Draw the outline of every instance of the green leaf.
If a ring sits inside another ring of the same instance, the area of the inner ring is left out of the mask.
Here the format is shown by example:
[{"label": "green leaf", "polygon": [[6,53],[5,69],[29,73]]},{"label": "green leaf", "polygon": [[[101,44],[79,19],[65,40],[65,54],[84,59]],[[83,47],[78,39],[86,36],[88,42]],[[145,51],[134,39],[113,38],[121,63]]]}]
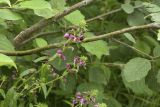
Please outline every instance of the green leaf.
[{"label": "green leaf", "polygon": [[7,93],[6,96],[6,97],[4,101],[3,107],[17,107],[18,106],[17,101],[20,95],[20,94],[15,91],[14,88],[10,88]]},{"label": "green leaf", "polygon": [[134,12],[134,8],[131,4],[125,3],[127,4],[122,4],[121,7],[126,13],[130,14]]},{"label": "green leaf", "polygon": [[56,92],[57,92],[61,95],[68,95],[73,94],[74,90],[76,87],[76,80],[75,76],[68,75],[66,78],[67,81],[65,81],[61,80],[59,84],[60,84],[60,89],[57,90]]},{"label": "green leaf", "polygon": [[8,4],[11,8],[11,4],[9,0],[0,0],[0,4]]},{"label": "green leaf", "polygon": [[47,41],[45,39],[41,38],[37,38],[36,37],[35,42],[38,47],[43,47],[48,45]]},{"label": "green leaf", "polygon": [[21,73],[20,74],[21,79],[23,77],[36,71],[36,69],[32,68],[30,69],[28,69],[24,71]]},{"label": "green leaf", "polygon": [[130,41],[134,43],[136,43],[135,39],[133,37],[130,33],[124,33],[124,36]]},{"label": "green leaf", "polygon": [[34,13],[39,16],[46,18],[50,18],[59,12],[59,11],[55,9],[51,9],[46,8],[42,9],[34,9]]},{"label": "green leaf", "polygon": [[52,7],[61,11],[63,11],[65,9],[66,1],[64,0],[51,0],[51,3]]},{"label": "green leaf", "polygon": [[160,21],[160,12],[156,13],[150,14],[152,22],[153,21],[159,23]]},{"label": "green leaf", "polygon": [[66,20],[73,24],[78,26],[83,24],[86,23],[85,20],[85,18],[83,14],[78,10],[75,11],[66,16],[65,17]]},{"label": "green leaf", "polygon": [[151,34],[145,34],[143,38],[146,43],[153,47],[159,46],[159,44],[157,40],[151,36],[149,35]]},{"label": "green leaf", "polygon": [[5,35],[1,34],[0,35],[0,50],[9,50],[14,51],[15,50],[13,45],[12,44],[7,38]]},{"label": "green leaf", "polygon": [[151,3],[145,2],[143,4],[147,11],[151,13],[160,12],[160,7],[157,5]]},{"label": "green leaf", "polygon": [[52,9],[50,3],[44,0],[28,0],[30,1],[25,1],[18,3],[20,4],[15,5],[16,8],[22,8],[35,9]]},{"label": "green leaf", "polygon": [[[101,56],[104,55],[109,55],[109,49],[108,45],[105,41],[101,40],[97,40],[99,41],[87,42],[89,43],[83,43],[81,44],[86,50],[87,51],[91,53],[92,54],[97,56],[97,58],[101,59]],[[95,36],[91,33],[86,33],[86,36],[91,37]]]},{"label": "green leaf", "polygon": [[144,18],[144,14],[138,11],[133,11],[135,12],[131,14],[129,16],[128,14],[127,21],[130,26],[136,26],[145,24],[146,20]]},{"label": "green leaf", "polygon": [[159,84],[160,82],[160,71],[159,69],[157,76],[156,75],[157,81]]},{"label": "green leaf", "polygon": [[6,9],[0,9],[0,18],[7,20],[18,20],[22,19],[20,15],[16,13],[11,11],[12,10]]},{"label": "green leaf", "polygon": [[40,57],[34,60],[34,61],[32,62],[37,63],[41,61],[49,59],[48,58],[48,56],[44,56]]},{"label": "green leaf", "polygon": [[133,81],[140,80],[145,77],[146,77],[148,73],[151,68],[151,64],[149,60],[142,58],[136,57],[138,58],[134,58],[132,59],[127,63],[125,64],[122,74],[123,74],[125,79],[126,79],[127,82],[131,82]]},{"label": "green leaf", "polygon": [[160,40],[160,30],[158,30],[157,39],[159,42]]},{"label": "green leaf", "polygon": [[5,65],[10,66],[12,66],[17,69],[17,67],[13,60],[9,57],[5,55],[1,54],[0,55],[0,66],[7,66]]},{"label": "green leaf", "polygon": [[96,96],[96,100],[100,102],[102,102],[103,97],[104,99],[103,91],[104,93],[104,89],[102,85],[101,84],[91,83],[81,83],[77,88],[77,92],[87,92],[96,90],[97,91]]},{"label": "green leaf", "polygon": [[0,89],[0,93],[4,99],[6,97],[5,93],[3,89]]},{"label": "green leaf", "polygon": [[116,99],[111,97],[112,98],[108,98],[107,101],[107,107],[122,107],[121,103],[119,103]]},{"label": "green leaf", "polygon": [[104,90],[102,85],[101,84],[91,83],[82,83],[78,86],[77,91],[78,92],[85,92],[95,90],[99,90],[97,91],[103,92]]},{"label": "green leaf", "polygon": [[158,46],[156,46],[153,51],[154,58],[155,57],[159,57],[160,55],[160,45]]},{"label": "green leaf", "polygon": [[48,93],[47,92],[47,88],[45,84],[46,83],[41,83],[41,86],[44,94],[45,100],[47,97]]},{"label": "green leaf", "polygon": [[160,22],[160,7],[159,6],[155,4],[148,3],[144,2],[146,3],[143,3],[145,8],[146,8],[146,9],[150,14],[147,16],[151,16],[151,20],[155,22]]},{"label": "green leaf", "polygon": [[48,105],[43,103],[37,103],[39,104],[35,106],[37,107],[48,107]]},{"label": "green leaf", "polygon": [[103,84],[106,85],[107,83],[108,82],[109,82],[110,75],[111,73],[109,69],[107,67],[103,66],[96,66],[92,65],[89,69],[88,73],[89,71],[89,81],[92,82],[99,84]]},{"label": "green leaf", "polygon": [[127,81],[123,75],[122,78],[123,76],[123,81],[126,87],[131,89],[134,93],[139,94],[148,95],[152,95],[153,94],[152,90],[148,88],[148,87],[145,83],[145,79],[143,78],[140,80],[133,81],[131,82],[127,82]]},{"label": "green leaf", "polygon": [[135,48],[147,54],[150,54],[151,52],[151,47],[145,42],[141,40],[137,40],[135,44],[134,45]]}]

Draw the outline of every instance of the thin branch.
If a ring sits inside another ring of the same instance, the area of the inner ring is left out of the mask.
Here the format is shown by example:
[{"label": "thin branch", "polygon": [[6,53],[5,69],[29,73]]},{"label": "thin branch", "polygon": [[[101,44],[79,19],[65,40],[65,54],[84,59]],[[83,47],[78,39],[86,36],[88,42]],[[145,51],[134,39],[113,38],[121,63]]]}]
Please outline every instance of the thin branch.
[{"label": "thin branch", "polygon": [[126,32],[128,32],[136,30],[146,29],[151,28],[155,28],[159,29],[160,27],[160,23],[153,23],[149,24],[137,26],[130,27],[115,31],[105,34],[97,36],[91,38],[87,38],[83,41],[86,42],[95,41],[100,40],[106,38],[110,38],[117,35],[122,34]]},{"label": "thin branch", "polygon": [[103,63],[104,65],[110,67],[114,67],[123,68],[125,64],[115,63]]},{"label": "thin branch", "polygon": [[90,3],[94,1],[95,0],[84,0],[74,5],[69,8],[65,9],[64,11],[59,13],[52,17],[48,19],[43,19],[38,22],[30,27],[21,32],[14,38],[14,42],[16,46],[19,46],[22,42],[31,37],[32,37],[32,34],[42,29],[50,24],[52,24],[52,22],[55,22],[60,19],[72,12],[76,10],[77,10],[77,9],[89,4]]},{"label": "thin branch", "polygon": [[[95,20],[102,18],[109,15],[122,11],[122,9],[121,8],[117,9],[104,13],[95,17],[91,18],[90,19],[86,20],[87,23],[94,21]],[[40,35],[39,34],[30,38],[25,40],[24,42],[21,43],[22,45],[26,44],[28,42],[38,37],[41,36],[41,34]],[[136,7],[134,7],[136,9],[136,8],[139,8],[143,6],[136,6]],[[47,34],[47,31],[46,34],[44,33],[44,35],[49,35],[50,33],[52,33],[52,32],[49,32],[49,34]],[[75,26],[70,26],[70,28],[74,28]],[[53,33],[55,33],[53,32]],[[43,34],[42,35],[43,35]]]},{"label": "thin branch", "polygon": [[58,36],[53,34],[60,33],[62,31],[49,31],[51,32],[46,32],[38,34],[22,42],[21,45],[23,45],[30,41],[31,41],[36,38],[44,36],[51,35]]},{"label": "thin branch", "polygon": [[114,41],[127,47],[143,55],[152,60],[153,58],[153,56],[151,56],[144,52],[139,50],[139,49],[136,48],[125,43],[116,39],[111,38],[113,39],[111,40],[115,40]]},{"label": "thin branch", "polygon": [[[82,43],[95,41],[103,39],[110,38],[116,36],[117,36],[126,32],[130,32],[131,31],[144,29],[153,28],[158,28],[159,30],[160,26],[160,23],[153,23],[149,24],[137,26],[130,27],[119,30],[105,34],[97,36],[84,39],[84,41]],[[55,48],[59,48],[63,46],[64,46],[64,42],[59,42],[61,43],[57,43],[51,44],[47,46],[39,48],[32,49],[23,51],[8,51],[0,50],[0,53],[5,54],[9,56],[23,56],[37,53],[43,51]],[[71,45],[75,43],[70,43],[72,44],[68,44],[66,45]]]},{"label": "thin branch", "polygon": [[[109,15],[122,11],[122,8],[118,8],[118,9],[113,10],[102,14],[92,18],[86,20],[87,23],[91,22],[95,20],[100,19]],[[141,6],[135,6],[134,9],[143,7],[143,5],[139,5]]]}]

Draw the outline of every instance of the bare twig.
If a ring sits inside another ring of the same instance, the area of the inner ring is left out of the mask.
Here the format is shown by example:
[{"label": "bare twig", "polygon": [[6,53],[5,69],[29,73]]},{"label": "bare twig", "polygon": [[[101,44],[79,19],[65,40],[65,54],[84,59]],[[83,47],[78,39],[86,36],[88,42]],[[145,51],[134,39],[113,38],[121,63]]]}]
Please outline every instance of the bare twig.
[{"label": "bare twig", "polygon": [[36,32],[37,31],[38,31],[47,26],[50,24],[52,24],[52,22],[56,22],[58,20],[62,18],[68,14],[78,9],[79,8],[80,8],[92,2],[93,1],[95,0],[84,0],[74,5],[69,8],[65,9],[64,11],[59,13],[52,17],[48,19],[43,19],[38,22],[30,27],[21,32],[14,38],[14,42],[16,46],[20,45],[22,42],[31,37],[32,37],[32,34]]},{"label": "bare twig", "polygon": [[[122,11],[122,8],[118,8],[118,9],[113,10],[102,14],[95,17],[91,18],[85,21],[88,23],[98,19],[100,19],[109,15]],[[144,6],[142,5],[138,6],[133,7],[136,9],[137,8],[140,8]]]},{"label": "bare twig", "polygon": [[116,39],[112,39],[114,38],[111,39],[118,43],[123,45],[135,51],[136,52],[137,52],[143,55],[152,60],[153,58],[153,56],[151,56],[148,54],[142,51],[141,51],[138,49],[123,42]]},{"label": "bare twig", "polygon": [[[117,35],[123,34],[123,33],[132,31],[137,30],[143,29],[154,28],[160,28],[160,24],[158,23],[153,23],[149,24],[137,26],[130,27],[119,30],[109,33],[93,37],[87,38],[81,43],[88,42],[90,42],[99,40],[108,38],[113,37]],[[0,50],[0,53],[5,54],[11,56],[21,56],[33,54],[46,50],[55,48],[59,48],[63,46],[65,44],[62,42],[58,43],[51,44],[47,46],[39,48],[32,49],[23,51],[8,51]],[[71,45],[71,44],[67,44],[70,45]],[[71,43],[73,44],[75,43]]]},{"label": "bare twig", "polygon": [[[49,32],[46,32],[38,34],[26,40],[21,43],[22,45],[27,43],[27,42],[31,41],[36,38],[39,37],[50,35],[57,34],[55,33],[60,33],[62,31],[53,31]],[[58,35],[54,35],[54,37],[56,36]]]}]

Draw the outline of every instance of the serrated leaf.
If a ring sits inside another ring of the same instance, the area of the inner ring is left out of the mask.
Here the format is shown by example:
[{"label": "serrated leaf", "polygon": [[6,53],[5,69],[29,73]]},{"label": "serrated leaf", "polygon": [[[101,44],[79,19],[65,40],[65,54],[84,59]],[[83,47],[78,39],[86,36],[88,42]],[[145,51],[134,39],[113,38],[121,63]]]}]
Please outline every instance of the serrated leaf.
[{"label": "serrated leaf", "polygon": [[134,58],[130,60],[130,61],[126,63],[123,70],[122,75],[124,75],[124,79],[125,78],[127,82],[132,82],[137,80],[141,80],[142,78],[146,77],[148,73],[151,68],[151,64],[149,60],[142,58],[136,57],[138,58]]},{"label": "serrated leaf", "polygon": [[11,66],[17,69],[17,67],[13,60],[9,57],[0,53],[0,66]]},{"label": "serrated leaf", "polygon": [[17,8],[22,8],[35,9],[52,9],[50,3],[44,0],[31,0],[27,1],[23,1],[16,5],[14,6]]},{"label": "serrated leaf", "polygon": [[130,14],[134,12],[134,8],[131,4],[125,3],[127,4],[122,4],[121,7],[126,13]]},{"label": "serrated leaf", "polygon": [[110,76],[110,72],[111,73],[109,69],[104,66],[92,66],[90,67],[88,73],[89,71],[89,81],[92,82],[100,84],[102,84],[106,85],[109,80]]},{"label": "serrated leaf", "polygon": [[41,38],[37,38],[36,37],[35,42],[38,47],[43,47],[48,45],[47,41],[45,39]]},{"label": "serrated leaf", "polygon": [[11,8],[11,5],[10,0],[0,0],[0,4],[3,3],[4,4],[8,4]]},{"label": "serrated leaf", "polygon": [[133,37],[130,33],[124,33],[124,36],[130,41],[134,43],[136,43],[135,39]]},{"label": "serrated leaf", "polygon": [[6,9],[0,9],[0,18],[7,20],[18,20],[22,19],[20,15],[16,13],[11,11],[12,10]]},{"label": "serrated leaf", "polygon": [[13,44],[9,41],[5,35],[0,34],[0,50],[15,50]]},{"label": "serrated leaf", "polygon": [[[101,40],[97,40],[99,41],[87,42],[89,43],[83,43],[81,44],[86,50],[87,51],[91,53],[92,54],[97,56],[97,58],[101,59],[101,56],[104,55],[109,55],[109,49],[108,45],[105,41]],[[92,37],[95,36],[91,33],[86,33],[86,36],[88,37]]]},{"label": "serrated leaf", "polygon": [[78,26],[82,24],[86,23],[85,20],[85,18],[83,14],[78,10],[75,11],[66,16],[65,17],[66,20],[73,24]]},{"label": "serrated leaf", "polygon": [[160,7],[158,5],[146,2],[143,3],[143,4],[147,11],[151,13],[160,12]]}]

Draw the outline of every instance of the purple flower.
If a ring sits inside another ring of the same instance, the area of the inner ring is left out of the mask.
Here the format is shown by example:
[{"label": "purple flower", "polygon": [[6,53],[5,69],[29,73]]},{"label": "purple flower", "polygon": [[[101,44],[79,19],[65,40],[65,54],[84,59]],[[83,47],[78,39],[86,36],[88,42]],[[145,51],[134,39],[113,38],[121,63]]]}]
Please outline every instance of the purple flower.
[{"label": "purple flower", "polygon": [[60,49],[58,49],[57,52],[57,54],[62,54],[62,50]]},{"label": "purple flower", "polygon": [[74,99],[72,102],[73,105],[75,105],[79,102],[78,101]]},{"label": "purple flower", "polygon": [[70,35],[69,33],[65,33],[64,36],[64,38],[69,39]]},{"label": "purple flower", "polygon": [[74,40],[76,37],[73,35],[71,33],[69,39],[72,40]]},{"label": "purple flower", "polygon": [[86,66],[86,62],[82,60],[80,60],[79,65],[82,66]]},{"label": "purple flower", "polygon": [[74,58],[74,64],[78,64],[80,60],[80,58],[81,57],[77,56],[75,57]]},{"label": "purple flower", "polygon": [[79,92],[76,93],[76,98],[79,99],[83,98],[82,97],[81,93]]},{"label": "purple flower", "polygon": [[62,54],[59,55],[62,60],[66,60],[66,57]]},{"label": "purple flower", "polygon": [[87,101],[83,98],[80,99],[80,104],[81,106],[84,105]]},{"label": "purple flower", "polygon": [[71,65],[70,64],[66,64],[67,71],[68,70],[72,69],[71,68]]},{"label": "purple flower", "polygon": [[57,54],[62,60],[66,60],[66,58],[63,54],[62,50],[60,49],[57,50]]}]

